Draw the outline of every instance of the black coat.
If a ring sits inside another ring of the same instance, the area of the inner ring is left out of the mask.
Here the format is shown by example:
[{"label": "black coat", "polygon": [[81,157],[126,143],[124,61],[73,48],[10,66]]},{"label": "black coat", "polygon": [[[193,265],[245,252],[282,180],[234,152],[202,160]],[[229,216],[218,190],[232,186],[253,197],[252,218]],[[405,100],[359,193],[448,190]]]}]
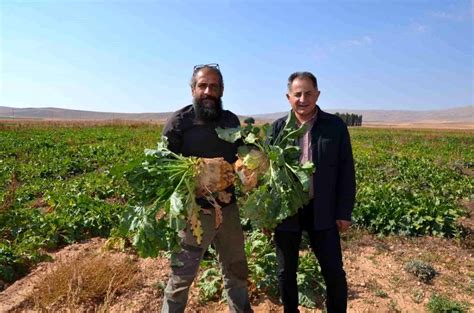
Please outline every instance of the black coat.
[{"label": "black coat", "polygon": [[[349,133],[346,125],[338,116],[321,111],[318,106],[317,118],[311,130],[312,152],[312,159],[315,166],[316,170],[313,176],[314,196],[313,206],[314,212],[314,229],[319,230],[328,229],[334,227],[336,220],[346,220],[350,221],[355,201],[355,170]],[[299,230],[299,219],[296,217],[290,217],[279,225],[276,229],[287,230]],[[287,117],[284,117],[277,120],[272,124],[273,130],[273,139],[284,128]]]}]

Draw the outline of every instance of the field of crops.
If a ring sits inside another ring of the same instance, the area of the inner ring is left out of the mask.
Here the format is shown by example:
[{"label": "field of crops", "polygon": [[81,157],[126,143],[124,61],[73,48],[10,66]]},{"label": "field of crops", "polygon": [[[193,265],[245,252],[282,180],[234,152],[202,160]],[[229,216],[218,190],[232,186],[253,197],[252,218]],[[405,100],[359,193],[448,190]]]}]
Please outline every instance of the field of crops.
[{"label": "field of crops", "polygon": [[[160,136],[161,125],[145,125],[50,126],[46,125],[26,126],[4,125],[0,127],[0,281],[10,283],[25,275],[34,264],[46,258],[44,253],[71,243],[96,236],[112,237],[124,208],[133,201],[127,183],[122,177],[114,175],[119,167],[142,157],[144,148],[154,148]],[[474,199],[474,137],[472,131],[394,130],[351,128],[351,132],[357,175],[357,202],[353,217],[356,224],[374,233],[408,235],[462,236],[457,220],[465,213],[460,201],[464,199],[470,201]],[[246,247],[251,273],[252,288],[271,294],[276,292],[275,257],[269,241],[265,236],[246,225],[248,239]],[[312,307],[313,295],[324,288],[313,274],[319,268],[313,257],[302,258],[298,276],[304,304]],[[221,283],[210,251],[203,263],[205,270],[199,282],[203,300],[210,299],[220,291]]]}]

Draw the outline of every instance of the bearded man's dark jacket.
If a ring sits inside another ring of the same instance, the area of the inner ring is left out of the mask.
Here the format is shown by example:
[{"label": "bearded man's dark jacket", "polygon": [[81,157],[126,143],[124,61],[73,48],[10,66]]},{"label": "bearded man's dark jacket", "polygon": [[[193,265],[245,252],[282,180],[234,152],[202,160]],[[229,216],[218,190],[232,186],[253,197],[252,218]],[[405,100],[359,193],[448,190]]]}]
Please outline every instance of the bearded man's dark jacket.
[{"label": "bearded man's dark jacket", "polygon": [[[213,121],[202,122],[197,119],[193,105],[188,105],[173,113],[164,126],[162,135],[167,137],[168,141],[168,147],[171,151],[181,154],[186,157],[191,156],[209,158],[223,157],[228,162],[232,164],[237,160],[237,148],[243,142],[239,141],[234,143],[230,143],[219,138],[215,129],[218,127],[225,128],[234,128],[240,126],[240,122],[237,116],[233,113],[227,110],[222,110],[218,118]],[[199,205],[204,208],[212,208],[212,205],[204,199],[200,198],[196,200]],[[232,194],[231,202],[236,201],[234,187],[232,186],[225,190]],[[223,206],[228,205],[217,200],[218,203]]]},{"label": "bearded man's dark jacket", "polygon": [[[349,133],[346,125],[338,116],[321,111],[318,106],[317,118],[311,130],[312,154],[312,160],[315,165],[316,171],[313,175],[314,197],[313,205],[314,213],[314,230],[322,230],[331,228],[336,226],[336,220],[346,220],[351,221],[352,213],[355,201],[356,188],[354,163]],[[278,230],[295,231],[299,229],[299,220],[296,216],[287,219],[277,226]],[[275,121],[272,125],[272,138],[275,138],[284,127],[287,117],[287,115]]]}]

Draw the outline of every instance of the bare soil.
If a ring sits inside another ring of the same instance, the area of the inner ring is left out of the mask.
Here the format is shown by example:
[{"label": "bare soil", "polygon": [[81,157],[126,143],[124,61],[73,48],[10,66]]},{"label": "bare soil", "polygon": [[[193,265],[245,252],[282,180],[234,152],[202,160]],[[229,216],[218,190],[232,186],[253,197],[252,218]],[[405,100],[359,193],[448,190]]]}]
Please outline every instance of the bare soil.
[{"label": "bare soil", "polygon": [[[432,294],[441,294],[451,299],[467,303],[474,309],[474,273],[473,250],[456,240],[430,237],[409,238],[399,237],[378,237],[357,229],[353,229],[342,236],[343,242],[344,258],[349,287],[348,312],[425,312],[427,304]],[[131,258],[139,268],[138,283],[133,287],[115,294],[107,303],[107,309],[111,312],[158,312],[162,306],[163,288],[168,278],[169,261],[165,258],[149,259],[141,259],[129,252],[115,252],[104,249],[105,239],[95,238],[88,241],[68,246],[52,254],[54,261],[41,263],[27,276],[16,282],[0,293],[0,312],[30,312],[39,311],[28,297],[35,292],[35,286],[43,281],[44,275],[64,260],[86,256],[92,253],[105,254],[114,260],[122,258]],[[424,283],[404,269],[407,262],[417,259],[431,264],[439,274],[429,283]],[[190,297],[186,312],[227,312],[226,304],[221,302],[200,303],[198,299],[198,288],[193,284],[190,293]],[[255,312],[283,312],[282,307],[276,300],[261,296],[252,298],[252,305]],[[92,312],[98,309],[89,306],[76,308],[74,310]],[[301,312],[321,312],[322,308],[312,309],[301,308]],[[55,311],[71,311],[64,305],[55,306]]]}]

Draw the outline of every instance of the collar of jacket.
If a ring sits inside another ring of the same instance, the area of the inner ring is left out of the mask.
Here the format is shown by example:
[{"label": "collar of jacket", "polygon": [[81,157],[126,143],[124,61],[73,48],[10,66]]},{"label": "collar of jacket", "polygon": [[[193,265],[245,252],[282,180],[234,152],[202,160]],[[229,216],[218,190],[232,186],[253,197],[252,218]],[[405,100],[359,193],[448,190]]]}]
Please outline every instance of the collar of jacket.
[{"label": "collar of jacket", "polygon": [[315,124],[317,123],[319,119],[328,119],[329,115],[329,114],[321,110],[319,106],[317,104],[316,106],[318,111],[317,112],[317,117],[315,123]]}]

